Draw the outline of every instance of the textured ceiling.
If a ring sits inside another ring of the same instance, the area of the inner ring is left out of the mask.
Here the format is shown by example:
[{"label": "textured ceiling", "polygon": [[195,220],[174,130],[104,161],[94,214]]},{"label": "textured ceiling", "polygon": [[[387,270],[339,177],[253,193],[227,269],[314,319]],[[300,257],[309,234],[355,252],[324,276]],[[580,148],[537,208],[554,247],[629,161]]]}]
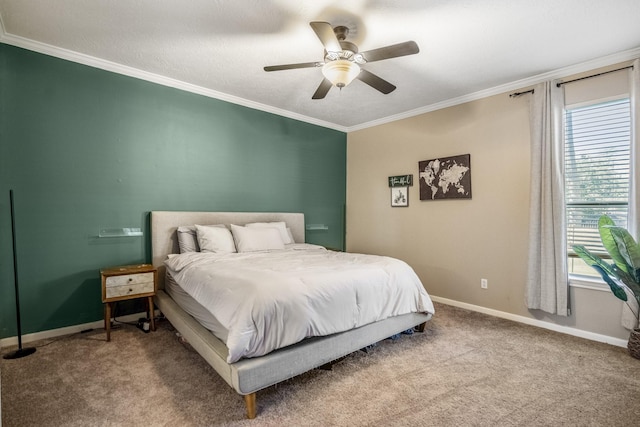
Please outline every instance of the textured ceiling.
[{"label": "textured ceiling", "polygon": [[[640,55],[640,0],[344,0],[340,1],[262,0],[129,0],[0,0],[0,41],[17,46],[176,87],[341,130],[348,131],[415,114],[482,95],[519,88],[560,70],[577,72]],[[350,38],[363,51],[414,39],[421,51],[417,54],[367,64],[363,67],[396,85],[397,89],[386,96],[357,80],[342,90],[333,87],[324,100],[310,99],[323,78],[319,67],[266,73],[263,66],[323,60],[323,47],[309,25],[312,20],[350,27]]]}]

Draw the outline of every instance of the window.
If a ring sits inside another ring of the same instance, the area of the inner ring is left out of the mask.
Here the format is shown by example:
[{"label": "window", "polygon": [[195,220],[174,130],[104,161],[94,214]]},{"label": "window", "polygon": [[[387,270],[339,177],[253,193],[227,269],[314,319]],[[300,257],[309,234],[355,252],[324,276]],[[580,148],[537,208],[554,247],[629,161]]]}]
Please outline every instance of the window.
[{"label": "window", "polygon": [[576,244],[585,245],[589,250],[606,256],[606,252],[600,241],[597,225],[599,217],[604,214],[609,215],[618,225],[626,227],[629,207],[631,123],[630,99],[626,98],[612,101],[594,103],[584,106],[565,109],[565,188],[567,239],[569,259],[568,266],[569,273],[596,276],[596,272],[573,253],[572,246]]}]

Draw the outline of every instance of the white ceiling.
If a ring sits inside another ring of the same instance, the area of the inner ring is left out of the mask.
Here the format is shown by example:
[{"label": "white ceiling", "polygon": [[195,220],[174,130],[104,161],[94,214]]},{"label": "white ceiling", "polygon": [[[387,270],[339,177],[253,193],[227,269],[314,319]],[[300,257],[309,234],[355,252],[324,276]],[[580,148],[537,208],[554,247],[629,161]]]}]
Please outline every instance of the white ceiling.
[{"label": "white ceiling", "polygon": [[[314,1],[292,0],[0,0],[0,42],[133,76],[344,131],[350,131],[496,93],[524,87],[556,74],[582,71],[640,56],[640,0],[318,0]],[[397,89],[386,96],[357,80],[341,91],[334,87],[323,101],[310,99],[323,78],[319,67],[266,73],[262,66],[323,60],[323,47],[309,25],[312,20],[350,27],[352,40],[364,51],[414,39],[420,49],[419,54],[366,64],[365,68],[396,85]]]}]

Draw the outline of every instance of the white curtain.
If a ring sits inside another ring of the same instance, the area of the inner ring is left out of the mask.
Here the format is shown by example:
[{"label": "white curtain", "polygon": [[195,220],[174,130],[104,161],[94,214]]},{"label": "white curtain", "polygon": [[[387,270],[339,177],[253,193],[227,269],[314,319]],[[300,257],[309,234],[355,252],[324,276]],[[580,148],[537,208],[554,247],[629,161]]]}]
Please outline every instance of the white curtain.
[{"label": "white curtain", "polygon": [[527,307],[531,309],[539,309],[552,314],[568,316],[568,283],[563,168],[564,156],[562,116],[564,101],[563,89],[557,86],[557,81],[550,81],[535,86],[530,105],[531,160],[530,215],[528,274],[525,299]]},{"label": "white curtain", "polygon": [[[628,228],[630,232],[638,241],[640,229],[640,59],[636,59],[633,63],[633,67],[630,73],[630,95],[632,120],[631,139],[631,169],[630,204],[628,224]],[[633,312],[634,310],[637,314],[640,310],[634,297],[628,293],[628,298],[629,304],[633,306],[633,311],[625,304],[623,309],[622,318],[622,324],[625,328],[632,329],[638,326],[638,319]]]}]

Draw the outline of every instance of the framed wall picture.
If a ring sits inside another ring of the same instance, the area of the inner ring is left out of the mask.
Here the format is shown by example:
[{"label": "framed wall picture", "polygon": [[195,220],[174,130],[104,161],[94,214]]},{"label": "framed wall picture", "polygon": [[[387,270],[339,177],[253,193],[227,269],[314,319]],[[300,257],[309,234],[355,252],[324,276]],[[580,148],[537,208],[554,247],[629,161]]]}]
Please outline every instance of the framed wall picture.
[{"label": "framed wall picture", "polygon": [[409,187],[391,187],[391,207],[407,207],[409,203],[408,195],[408,191]]},{"label": "framed wall picture", "polygon": [[409,175],[405,175],[393,176],[388,177],[389,185],[389,187],[402,187],[413,186],[413,176],[414,175],[410,174]]},{"label": "framed wall picture", "polygon": [[459,199],[471,199],[471,169],[470,154],[439,158],[419,162],[419,178],[420,200]]}]

